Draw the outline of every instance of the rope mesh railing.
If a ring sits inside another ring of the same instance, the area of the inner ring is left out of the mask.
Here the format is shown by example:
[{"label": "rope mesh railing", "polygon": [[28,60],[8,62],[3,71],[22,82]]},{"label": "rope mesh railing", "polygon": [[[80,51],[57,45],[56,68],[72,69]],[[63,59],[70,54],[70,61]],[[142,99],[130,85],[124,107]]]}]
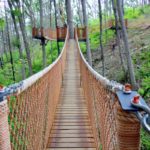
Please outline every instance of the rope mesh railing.
[{"label": "rope mesh railing", "polygon": [[[67,31],[66,40],[62,51],[60,55],[56,61],[51,65],[40,72],[29,78],[17,85],[8,88],[9,90],[4,89],[5,93],[1,90],[0,97],[0,149],[5,150],[38,150],[45,149],[48,141],[50,129],[51,129],[54,117],[56,107],[58,102],[60,90],[62,82],[66,59],[66,51],[69,34]],[[95,141],[98,149],[102,148],[104,150],[138,150],[140,147],[140,124],[133,113],[125,111],[121,108],[115,89],[122,89],[122,85],[112,82],[105,78],[100,75],[89,66],[84,57],[80,49],[78,41],[77,31],[75,35],[76,40],[80,65],[81,81],[87,103],[90,118],[93,130]],[[10,93],[14,93],[15,90],[16,95],[11,96],[8,100],[5,97]],[[8,117],[8,107],[9,105],[9,118]],[[150,112],[148,108],[146,112]],[[7,107],[7,101],[9,102]],[[8,138],[10,133],[10,139]]]},{"label": "rope mesh railing", "polygon": [[[10,96],[9,100],[6,100],[0,103],[0,133],[3,132],[0,136],[0,149],[5,150],[42,150],[46,148],[49,136],[50,129],[51,129],[54,116],[56,107],[59,99],[59,95],[61,87],[62,82],[62,78],[65,66],[66,58],[66,49],[68,41],[68,34],[67,34],[65,43],[62,52],[56,61],[51,65],[46,68],[40,72],[23,81],[21,86],[16,90],[19,91],[16,95]],[[9,107],[9,117],[7,120],[8,114],[8,109]],[[10,139],[8,139],[10,130]],[[9,131],[8,128],[8,120],[9,122]],[[10,146],[10,140],[11,142],[11,149]],[[7,107],[7,101],[9,102]],[[4,134],[8,136],[4,136]]]},{"label": "rope mesh railing", "polygon": [[[133,113],[123,111],[118,101],[117,95],[111,90],[110,91],[111,83],[108,79],[107,79],[101,76],[90,67],[86,61],[80,49],[78,41],[77,34],[76,35],[76,40],[78,47],[78,54],[80,63],[81,81],[88,107],[90,119],[92,123],[93,130],[95,139],[97,146],[98,150],[101,146],[103,150],[138,150],[140,147],[140,124],[139,122],[133,114]],[[121,85],[119,84],[115,86],[117,87],[118,85],[118,89]]]}]

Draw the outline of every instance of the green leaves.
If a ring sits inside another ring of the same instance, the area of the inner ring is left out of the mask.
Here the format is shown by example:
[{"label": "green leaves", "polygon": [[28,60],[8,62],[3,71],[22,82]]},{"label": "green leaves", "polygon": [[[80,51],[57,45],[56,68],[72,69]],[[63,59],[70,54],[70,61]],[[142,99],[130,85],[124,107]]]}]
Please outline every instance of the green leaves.
[{"label": "green leaves", "polygon": [[150,89],[150,50],[149,50],[150,48],[149,48],[145,49],[146,50],[139,52],[141,53],[137,53],[134,57],[133,56],[134,62],[137,66],[139,66],[137,70],[136,68],[136,77],[137,79],[140,83],[140,88],[138,92],[143,96],[144,96],[145,99],[148,99],[150,96],[150,92],[147,90]]},{"label": "green leaves", "polygon": [[5,26],[5,20],[2,18],[0,18],[0,30],[2,30]]},{"label": "green leaves", "polygon": [[16,10],[12,10],[12,12],[14,15],[18,17],[21,16],[21,10],[19,9],[14,9]]},{"label": "green leaves", "polygon": [[150,148],[150,141],[149,143],[150,139],[150,136],[143,130],[142,129],[141,135],[142,145],[141,149],[144,150],[149,150]]}]

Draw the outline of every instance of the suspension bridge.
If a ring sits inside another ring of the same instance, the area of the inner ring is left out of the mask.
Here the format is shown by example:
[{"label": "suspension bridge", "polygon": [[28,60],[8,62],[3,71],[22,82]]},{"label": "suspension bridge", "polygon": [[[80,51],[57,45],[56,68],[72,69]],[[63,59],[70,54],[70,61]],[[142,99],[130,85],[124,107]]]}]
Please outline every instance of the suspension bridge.
[{"label": "suspension bridge", "polygon": [[124,86],[116,82],[113,82],[102,76],[90,67],[85,59],[80,49],[78,40],[85,41],[86,33],[86,28],[77,28],[75,31],[75,39],[69,39],[69,33],[66,27],[58,31],[50,29],[41,29],[33,28],[33,37],[39,39],[44,38],[48,40],[56,39],[65,41],[64,46],[59,56],[52,64],[36,74],[21,82],[5,88],[0,91],[0,149],[3,150],[69,150],[97,150],[101,149],[106,150],[140,150],[140,127],[141,125],[150,133],[148,121],[150,110],[142,98],[138,96],[135,91],[130,91],[130,86]]}]

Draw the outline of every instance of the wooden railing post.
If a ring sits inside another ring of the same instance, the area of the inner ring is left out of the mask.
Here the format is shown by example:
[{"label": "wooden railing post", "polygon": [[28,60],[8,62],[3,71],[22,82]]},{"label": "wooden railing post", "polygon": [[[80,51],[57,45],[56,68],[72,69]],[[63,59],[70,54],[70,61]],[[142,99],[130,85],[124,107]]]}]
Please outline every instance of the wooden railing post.
[{"label": "wooden railing post", "polygon": [[5,101],[0,102],[0,150],[11,150],[10,141],[9,125],[8,124],[8,109],[7,100],[3,100]]},{"label": "wooden railing post", "polygon": [[41,26],[40,31],[41,37],[45,36],[44,35],[44,28],[42,27]]},{"label": "wooden railing post", "polygon": [[32,30],[32,37],[34,38],[36,35],[36,29],[37,31],[36,27],[33,27]]},{"label": "wooden railing post", "polygon": [[128,19],[125,19],[125,25],[127,29],[128,27]]},{"label": "wooden railing post", "polygon": [[133,113],[127,112],[123,110],[122,109],[120,106],[118,106],[117,111],[117,122],[116,120],[117,125],[117,129],[118,143],[119,150],[139,150],[140,148],[140,124],[139,122]]}]

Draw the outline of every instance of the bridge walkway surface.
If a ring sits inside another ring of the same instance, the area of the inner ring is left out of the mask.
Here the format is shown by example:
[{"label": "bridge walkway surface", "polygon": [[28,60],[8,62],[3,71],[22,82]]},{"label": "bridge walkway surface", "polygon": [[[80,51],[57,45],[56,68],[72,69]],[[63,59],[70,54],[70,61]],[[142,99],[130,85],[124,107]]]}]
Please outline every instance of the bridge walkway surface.
[{"label": "bridge walkway surface", "polygon": [[84,96],[82,87],[80,85],[80,79],[79,62],[77,56],[77,50],[75,40],[69,40],[69,42],[67,50],[67,54],[66,67],[63,79],[63,84],[61,90],[60,97],[55,116],[55,119],[50,133],[49,140],[47,147],[47,150],[96,150],[96,146],[95,144],[91,126],[88,113],[87,106]]}]

